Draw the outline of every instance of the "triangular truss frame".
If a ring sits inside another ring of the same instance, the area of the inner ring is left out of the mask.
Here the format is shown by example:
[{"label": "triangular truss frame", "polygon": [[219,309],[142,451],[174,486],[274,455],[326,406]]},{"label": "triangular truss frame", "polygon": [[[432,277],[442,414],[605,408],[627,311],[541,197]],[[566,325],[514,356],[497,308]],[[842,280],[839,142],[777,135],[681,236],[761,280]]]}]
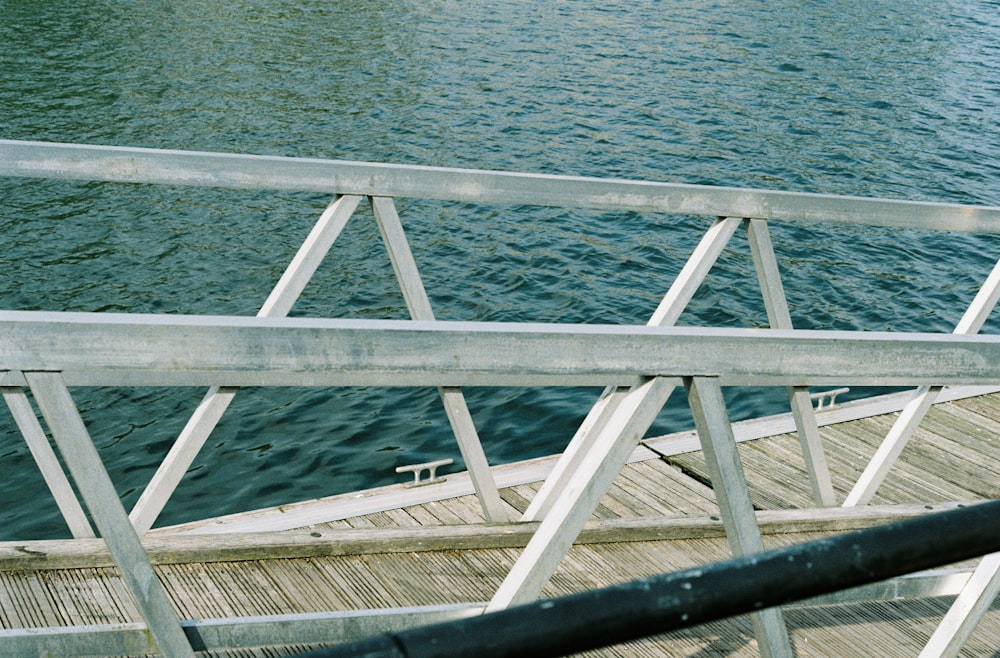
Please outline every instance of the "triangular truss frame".
[{"label": "triangular truss frame", "polygon": [[[130,513],[126,514],[59,372],[22,373],[97,528],[104,537],[158,645],[171,655],[190,655],[190,646],[138,540],[149,530],[239,389],[231,387],[211,387]],[[675,388],[664,378],[653,378],[605,391],[585,419],[521,520],[539,522],[538,529],[485,610],[496,610],[537,598],[628,458]],[[719,381],[712,376],[693,376],[683,381],[731,547],[736,556],[762,550],[762,543]],[[647,324],[662,327],[674,325],[738,228],[744,225],[771,328],[793,329],[767,222],[759,219],[721,217],[710,226]],[[260,310],[257,317],[286,316],[365,196],[344,194],[327,207]],[[2,393],[74,537],[94,537],[94,531],[54,453],[22,387],[4,386]],[[985,557],[921,656],[951,655],[960,648],[1000,589],[1000,556]],[[488,522],[510,522],[460,387],[440,387],[439,392],[483,512]],[[371,196],[370,203],[411,318],[428,322],[435,318],[392,197]],[[920,388],[843,505],[867,504],[941,388]],[[817,506],[837,505],[811,400],[806,387],[790,387],[787,391]],[[762,656],[792,656],[781,610],[775,609],[751,615]],[[955,333],[978,333],[1000,296],[1000,261],[957,326]]]}]

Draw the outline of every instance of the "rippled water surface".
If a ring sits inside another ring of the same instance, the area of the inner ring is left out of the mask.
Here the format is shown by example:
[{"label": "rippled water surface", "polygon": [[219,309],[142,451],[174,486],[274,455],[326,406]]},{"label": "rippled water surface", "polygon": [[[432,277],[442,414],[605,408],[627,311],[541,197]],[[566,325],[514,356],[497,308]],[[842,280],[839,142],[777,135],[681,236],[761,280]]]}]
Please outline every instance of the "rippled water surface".
[{"label": "rippled water surface", "polygon": [[[562,2],[340,1],[86,3],[0,1],[0,138],[287,155],[587,175],[1000,205],[1000,3],[980,1],[682,2]],[[254,314],[329,199],[305,194],[0,179],[0,309]],[[401,200],[398,205],[438,318],[629,323],[645,322],[707,225],[702,219]],[[162,524],[399,481],[394,466],[459,455],[434,390],[242,390],[164,512]],[[950,331],[1000,253],[991,236],[793,224],[771,226],[796,327]],[[76,389],[74,395],[127,506],[131,507],[204,391],[193,389]],[[406,312],[369,211],[356,215],[292,313],[301,316],[402,318]],[[467,392],[488,457],[495,463],[550,453],[563,447],[598,391],[489,389]],[[8,413],[0,411],[0,539],[61,536],[67,532]],[[762,325],[766,322],[745,240],[736,238],[680,324]],[[781,411],[781,391],[729,391],[733,416]],[[671,432],[691,425],[683,394],[677,393],[653,429]]]}]

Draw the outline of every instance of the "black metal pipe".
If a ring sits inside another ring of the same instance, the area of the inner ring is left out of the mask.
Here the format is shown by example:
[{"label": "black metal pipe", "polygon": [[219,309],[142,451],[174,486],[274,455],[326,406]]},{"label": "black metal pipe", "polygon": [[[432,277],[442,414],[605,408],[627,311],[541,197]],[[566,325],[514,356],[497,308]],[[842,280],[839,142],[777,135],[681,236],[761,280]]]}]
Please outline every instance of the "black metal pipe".
[{"label": "black metal pipe", "polygon": [[302,654],[300,658],[442,658],[468,655],[480,658],[560,656],[649,636],[826,594],[1000,551],[1000,501],[991,501],[949,511],[666,574],[460,620],[432,625]]}]

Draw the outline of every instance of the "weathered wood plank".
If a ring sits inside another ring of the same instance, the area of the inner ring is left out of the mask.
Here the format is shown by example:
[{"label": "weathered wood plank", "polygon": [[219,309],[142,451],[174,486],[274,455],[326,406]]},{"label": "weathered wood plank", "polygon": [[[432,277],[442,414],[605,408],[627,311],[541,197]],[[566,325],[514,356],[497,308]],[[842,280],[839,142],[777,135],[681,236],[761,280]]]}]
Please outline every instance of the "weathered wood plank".
[{"label": "weathered wood plank", "polygon": [[[953,486],[931,472],[912,466],[907,458],[897,463],[880,487],[873,500],[882,504],[891,503],[907,503],[923,501],[957,500]],[[887,418],[884,422],[877,423],[870,419],[847,424],[839,428],[841,434],[859,445],[870,447],[873,455],[875,449],[891,426],[891,419]],[[960,498],[965,499],[973,496],[966,495]]]},{"label": "weathered wood plank", "polygon": [[[205,522],[195,522],[154,530],[153,534],[168,532],[252,532],[268,530],[282,530],[313,525],[390,509],[470,494],[473,490],[466,473],[449,473],[447,481],[437,485],[407,489],[396,485],[366,491],[362,496],[347,494],[222,517]],[[841,422],[822,427],[820,436],[829,447],[827,457],[836,490],[842,494],[852,486],[875,450],[875,444],[843,435]],[[503,487],[500,494],[515,511],[523,512],[539,488],[536,482],[545,478],[555,462],[554,456],[494,467],[498,484]],[[674,512],[688,511],[687,502],[698,500],[701,512],[715,506],[710,489],[690,478],[675,479],[667,472],[670,482],[657,485],[671,493],[664,499],[664,504],[683,503]],[[866,401],[851,402],[820,414],[821,420],[832,414],[839,414],[851,406],[849,417],[895,409],[901,406],[908,394],[898,394]],[[630,457],[630,466],[649,473],[651,479],[659,482],[667,469],[676,467],[655,460],[657,454],[641,447]],[[738,440],[749,441],[766,435],[769,428],[791,430],[793,424],[789,416],[787,423],[778,428],[774,423],[755,420],[733,424]],[[684,444],[683,452],[697,451],[697,438],[683,432],[650,440],[660,447],[680,441]],[[960,399],[963,404],[975,400],[966,396],[984,392],[978,388],[963,387],[959,389],[944,389],[941,399]],[[962,406],[963,412],[983,418]],[[771,445],[775,437],[769,437],[767,443]],[[984,418],[987,428],[991,421]]]},{"label": "weathered wood plank", "polygon": [[650,460],[633,465],[637,471],[647,474],[651,481],[660,483],[660,494],[664,499],[664,503],[670,507],[673,513],[700,514],[718,514],[719,510],[714,494],[709,486],[684,474],[680,469],[664,460]]},{"label": "weathered wood plank", "polygon": [[961,406],[995,422],[995,419],[1000,418],[1000,396],[991,395],[987,396],[980,396],[962,400]]},{"label": "weathered wood plank", "polygon": [[981,409],[974,408],[968,404],[953,403],[945,406],[947,417],[956,419],[958,426],[968,425],[969,429],[967,433],[973,436],[979,436],[981,441],[990,446],[994,446],[1000,443],[1000,423],[996,419],[985,416],[980,413]]},{"label": "weathered wood plank", "polygon": [[808,474],[794,462],[802,463],[801,450],[784,454],[779,451],[780,441],[769,441],[766,446],[758,442],[747,442],[739,445],[739,454],[751,488],[751,495],[755,507],[766,509],[808,508],[816,505],[809,490]]},{"label": "weathered wood plank", "polygon": [[[971,490],[968,485],[980,482],[985,478],[991,480],[994,476],[987,470],[981,470],[977,463],[968,463],[935,446],[936,435],[920,426],[904,450],[908,453],[908,458],[904,463],[898,464],[894,470],[906,475],[910,480],[919,480],[930,489],[937,489],[939,496],[938,500],[963,499],[982,498],[982,492]],[[877,432],[888,432],[891,427],[885,418],[876,417],[865,420],[865,426],[871,427]]]},{"label": "weathered wood plank", "polygon": [[672,515],[678,513],[663,503],[663,493],[658,494],[653,487],[654,483],[650,481],[638,471],[627,466],[620,473],[609,493],[619,490],[625,495],[634,516]]},{"label": "weathered wood plank", "polygon": [[[145,537],[142,542],[152,562],[157,565],[302,557],[313,557],[509,547],[523,547],[537,527],[537,523],[449,525],[425,527],[360,528],[348,530],[308,530],[268,533]],[[768,534],[841,531],[861,528],[970,503],[915,504],[848,508],[759,511],[757,516],[762,532]],[[112,566],[111,558],[100,539],[82,539],[0,543],[0,571],[17,571]],[[721,536],[722,526],[716,515],[630,518],[590,522],[580,536],[579,543],[603,543]]]},{"label": "weathered wood plank", "polygon": [[[876,415],[899,412],[912,396],[912,391],[897,393],[839,403],[834,407],[816,413],[817,424],[822,428]],[[741,442],[796,432],[793,414],[786,413],[740,421],[733,424],[735,440]],[[700,446],[696,434],[692,430],[644,439],[643,444],[659,454],[666,456],[699,450]],[[937,399],[939,403],[955,401],[975,400],[979,397],[998,392],[998,387],[982,386],[958,386],[945,388]]]},{"label": "weathered wood plank", "polygon": [[[453,516],[458,518],[460,523],[476,524],[486,522],[481,506],[473,503],[472,497],[459,497],[441,500],[437,504],[450,511]],[[505,511],[509,507],[505,503],[501,503]],[[507,518],[516,518],[509,515]]]}]

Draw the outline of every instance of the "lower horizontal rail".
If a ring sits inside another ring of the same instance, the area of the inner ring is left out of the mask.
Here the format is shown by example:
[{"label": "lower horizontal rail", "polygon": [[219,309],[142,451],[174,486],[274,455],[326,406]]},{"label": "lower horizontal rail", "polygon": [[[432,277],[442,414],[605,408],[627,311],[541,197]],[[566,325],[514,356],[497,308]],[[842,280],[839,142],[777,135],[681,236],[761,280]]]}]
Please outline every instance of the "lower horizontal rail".
[{"label": "lower horizontal rail", "polygon": [[[457,619],[481,614],[484,608],[480,603],[436,606],[214,619],[188,620],[182,621],[183,630],[195,651],[275,646],[322,644],[351,641],[381,633],[401,630],[425,624]],[[0,645],[3,656],[13,658],[44,656],[103,655],[134,655],[155,654],[159,652],[143,623],[0,630]]]},{"label": "lower horizontal rail", "polygon": [[971,558],[1000,550],[1000,528],[996,524],[1000,501],[985,503],[752,555],[556,599],[549,599],[476,617],[385,635],[365,641],[310,652],[301,658],[334,658],[363,655],[369,658],[385,658],[474,656],[481,658],[512,656],[563,656],[777,606]]},{"label": "lower horizontal rail", "polygon": [[910,599],[957,596],[969,581],[973,573],[973,566],[968,568],[940,569],[911,574],[836,592],[792,603],[782,607],[789,609],[799,609],[833,605],[841,605],[865,602],[886,601],[898,601]]},{"label": "lower horizontal rail", "polygon": [[[182,621],[183,630],[195,651],[276,646],[290,646],[355,641],[420,625],[481,615],[485,605],[478,603],[389,609],[194,620]],[[74,655],[139,655],[156,653],[157,649],[142,623],[0,630],[0,640],[5,656]],[[968,580],[971,570],[950,569],[912,575],[844,591],[834,595],[803,601],[794,608],[869,601],[891,601],[909,598],[956,595]]]}]

